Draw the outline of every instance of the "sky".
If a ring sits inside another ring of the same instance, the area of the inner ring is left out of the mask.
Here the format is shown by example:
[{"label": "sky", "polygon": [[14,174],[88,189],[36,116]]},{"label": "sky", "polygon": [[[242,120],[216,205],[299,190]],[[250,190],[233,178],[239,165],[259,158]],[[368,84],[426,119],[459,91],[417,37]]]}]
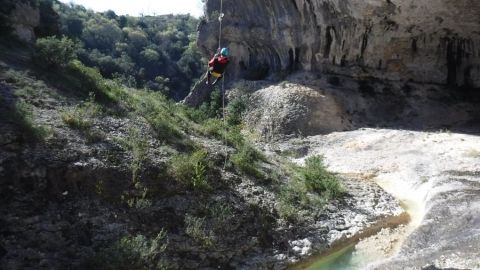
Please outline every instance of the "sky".
[{"label": "sky", "polygon": [[101,12],[108,10],[113,10],[118,15],[129,15],[136,16],[142,14],[147,15],[180,14],[185,14],[189,13],[193,16],[198,17],[203,14],[203,5],[201,0],[60,0],[61,2],[68,3],[72,2],[76,4],[82,5],[90,9]]}]

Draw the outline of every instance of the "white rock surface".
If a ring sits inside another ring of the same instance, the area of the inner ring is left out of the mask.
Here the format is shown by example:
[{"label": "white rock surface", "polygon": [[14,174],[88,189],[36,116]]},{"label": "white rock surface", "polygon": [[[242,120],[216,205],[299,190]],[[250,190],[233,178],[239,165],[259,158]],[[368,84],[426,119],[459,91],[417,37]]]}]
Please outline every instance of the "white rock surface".
[{"label": "white rock surface", "polygon": [[426,265],[434,265],[441,268],[480,269],[480,206],[480,137],[472,135],[446,132],[421,132],[402,130],[372,129],[361,129],[357,131],[333,133],[328,135],[309,137],[302,142],[311,146],[309,155],[323,155],[330,170],[344,174],[359,175],[377,182],[385,189],[401,200],[409,209],[412,216],[413,229],[405,231],[409,233],[403,241],[399,241],[400,252],[387,261],[381,262],[373,269],[419,269]]}]

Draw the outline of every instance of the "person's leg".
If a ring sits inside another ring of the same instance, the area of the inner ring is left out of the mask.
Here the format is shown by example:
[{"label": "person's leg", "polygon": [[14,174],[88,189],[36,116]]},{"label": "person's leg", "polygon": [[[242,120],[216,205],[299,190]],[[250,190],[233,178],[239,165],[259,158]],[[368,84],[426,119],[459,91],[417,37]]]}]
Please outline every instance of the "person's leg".
[{"label": "person's leg", "polygon": [[220,80],[224,77],[222,76],[218,77],[216,79],[212,84],[213,85],[214,85]]},{"label": "person's leg", "polygon": [[207,71],[207,79],[206,84],[209,85],[210,85],[211,76],[212,76],[210,72],[211,71]]}]

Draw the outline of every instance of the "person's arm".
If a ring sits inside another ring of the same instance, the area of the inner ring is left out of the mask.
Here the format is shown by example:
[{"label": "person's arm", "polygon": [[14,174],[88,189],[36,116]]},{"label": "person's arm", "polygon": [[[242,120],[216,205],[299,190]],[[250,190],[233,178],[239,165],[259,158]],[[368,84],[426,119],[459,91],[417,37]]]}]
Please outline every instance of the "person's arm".
[{"label": "person's arm", "polygon": [[214,56],[208,63],[209,66],[213,66],[214,65],[216,61],[218,61],[216,56]]}]

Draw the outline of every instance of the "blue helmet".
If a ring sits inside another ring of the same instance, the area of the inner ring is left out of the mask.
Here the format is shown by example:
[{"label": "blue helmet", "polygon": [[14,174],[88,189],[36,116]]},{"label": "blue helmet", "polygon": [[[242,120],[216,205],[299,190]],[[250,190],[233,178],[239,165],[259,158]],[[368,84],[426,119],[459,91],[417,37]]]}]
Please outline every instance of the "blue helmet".
[{"label": "blue helmet", "polygon": [[227,48],[222,48],[220,53],[225,56],[229,56],[229,49]]}]

